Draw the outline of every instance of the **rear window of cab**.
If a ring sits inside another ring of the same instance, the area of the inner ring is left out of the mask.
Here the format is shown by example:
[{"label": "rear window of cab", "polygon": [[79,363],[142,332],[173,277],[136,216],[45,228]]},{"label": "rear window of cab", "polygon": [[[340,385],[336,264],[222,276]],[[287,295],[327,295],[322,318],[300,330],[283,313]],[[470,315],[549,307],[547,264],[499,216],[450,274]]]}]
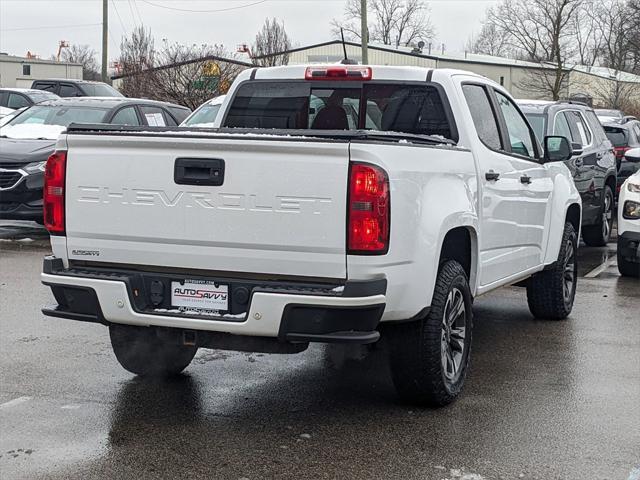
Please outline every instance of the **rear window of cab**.
[{"label": "rear window of cab", "polygon": [[250,81],[240,85],[232,101],[222,126],[233,128],[339,130],[371,130],[434,135],[457,141],[455,130],[451,125],[441,90],[430,84],[419,85],[369,82],[363,84],[352,82],[290,82]]}]

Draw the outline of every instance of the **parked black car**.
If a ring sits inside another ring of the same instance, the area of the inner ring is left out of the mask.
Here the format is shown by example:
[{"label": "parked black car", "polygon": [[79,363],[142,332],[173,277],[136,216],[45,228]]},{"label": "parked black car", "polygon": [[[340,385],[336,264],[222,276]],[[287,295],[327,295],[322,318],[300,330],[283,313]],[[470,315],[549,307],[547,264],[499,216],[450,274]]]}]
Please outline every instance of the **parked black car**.
[{"label": "parked black car", "polygon": [[632,148],[640,148],[640,121],[636,120],[629,120],[623,124],[615,123],[604,124],[604,129],[607,136],[613,145],[617,164],[617,178],[616,199],[621,186],[628,177],[632,175],[640,168],[640,164],[628,161],[625,157],[625,153]]},{"label": "parked black car", "polygon": [[15,110],[43,102],[49,100],[54,100],[60,97],[54,93],[35,89],[13,88],[0,88],[0,106],[3,107]]},{"label": "parked black car", "polygon": [[176,126],[190,114],[189,108],[157,101],[119,97],[107,98],[95,98],[85,97],[54,100],[31,106],[0,128],[0,219],[13,219],[42,221],[42,194],[44,166],[49,155],[53,152],[58,135],[71,123],[100,123],[151,126]]},{"label": "parked black car", "polygon": [[94,97],[124,97],[121,93],[108,84],[102,82],[72,79],[44,79],[42,80],[34,80],[32,84],[31,88],[50,92],[56,94],[61,97],[83,97],[87,96]]},{"label": "parked black car", "polygon": [[613,220],[614,198],[616,186],[616,165],[613,147],[593,109],[581,103],[565,101],[559,102],[528,102],[524,100],[519,102],[521,108],[533,127],[539,139],[543,139],[545,135],[558,135],[567,137],[572,143],[574,153],[572,158],[565,163],[572,173],[575,184],[580,193],[583,205],[582,218],[582,238],[588,246],[603,246],[609,241]]}]

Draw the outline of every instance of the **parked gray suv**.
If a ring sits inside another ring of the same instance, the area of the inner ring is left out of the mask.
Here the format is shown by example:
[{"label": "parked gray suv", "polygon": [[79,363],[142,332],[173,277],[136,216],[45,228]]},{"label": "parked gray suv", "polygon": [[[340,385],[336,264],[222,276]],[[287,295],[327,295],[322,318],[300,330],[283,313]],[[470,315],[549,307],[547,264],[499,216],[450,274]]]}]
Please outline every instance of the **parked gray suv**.
[{"label": "parked gray suv", "polygon": [[593,109],[581,103],[568,101],[550,102],[519,100],[518,104],[534,129],[540,141],[547,135],[558,135],[567,137],[573,145],[573,157],[565,162],[573,176],[575,184],[580,193],[583,205],[582,228],[582,238],[588,246],[603,246],[608,242],[613,221],[614,195],[616,188],[616,161],[613,147]]}]

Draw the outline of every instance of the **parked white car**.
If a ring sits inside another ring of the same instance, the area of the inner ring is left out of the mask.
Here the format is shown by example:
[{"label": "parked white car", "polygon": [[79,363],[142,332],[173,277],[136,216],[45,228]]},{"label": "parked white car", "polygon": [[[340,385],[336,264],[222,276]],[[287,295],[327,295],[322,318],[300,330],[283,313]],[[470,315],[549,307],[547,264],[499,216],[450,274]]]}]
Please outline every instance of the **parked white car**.
[{"label": "parked white car", "polygon": [[503,87],[481,76],[461,71],[405,67],[332,65],[251,69],[239,75],[214,123],[217,132],[186,130],[151,132],[111,126],[74,126],[61,136],[46,168],[44,221],[51,234],[53,255],[45,259],[42,281],[52,289],[58,305],[43,309],[45,315],[108,324],[115,356],[126,369],[139,375],[174,375],[188,366],[199,347],[286,353],[303,351],[310,342],[366,344],[378,341],[382,330],[389,340],[391,373],[400,396],[415,403],[442,406],[454,400],[462,390],[470,362],[473,298],[505,285],[525,283],[530,311],[537,318],[564,320],[572,311],[577,279],[577,245],[581,215],[580,197],[564,161],[573,154],[566,137],[545,137],[543,150],[521,111]]},{"label": "parked white car", "polygon": [[181,126],[199,128],[209,128],[213,127],[219,111],[227,95],[221,95],[208,101],[201,105],[184,120],[180,125]]},{"label": "parked white car", "polygon": [[[618,205],[618,232],[617,255],[618,268],[622,276],[640,277],[640,172],[639,170],[624,182],[620,190]],[[627,151],[625,155],[627,160],[635,162],[640,162],[640,148],[636,148]]]}]

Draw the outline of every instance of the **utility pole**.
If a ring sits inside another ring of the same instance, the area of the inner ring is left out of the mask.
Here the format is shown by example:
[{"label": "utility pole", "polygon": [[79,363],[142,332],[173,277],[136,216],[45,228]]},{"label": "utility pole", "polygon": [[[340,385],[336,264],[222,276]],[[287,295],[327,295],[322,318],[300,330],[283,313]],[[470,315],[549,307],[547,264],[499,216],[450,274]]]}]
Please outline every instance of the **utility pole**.
[{"label": "utility pole", "polygon": [[108,0],[103,0],[103,9],[102,32],[102,55],[101,76],[103,82],[107,82],[107,71],[108,55],[107,51],[108,41]]},{"label": "utility pole", "polygon": [[361,41],[362,59],[361,64],[365,65],[369,63],[368,58],[368,36],[367,7],[367,0],[361,0]]}]

